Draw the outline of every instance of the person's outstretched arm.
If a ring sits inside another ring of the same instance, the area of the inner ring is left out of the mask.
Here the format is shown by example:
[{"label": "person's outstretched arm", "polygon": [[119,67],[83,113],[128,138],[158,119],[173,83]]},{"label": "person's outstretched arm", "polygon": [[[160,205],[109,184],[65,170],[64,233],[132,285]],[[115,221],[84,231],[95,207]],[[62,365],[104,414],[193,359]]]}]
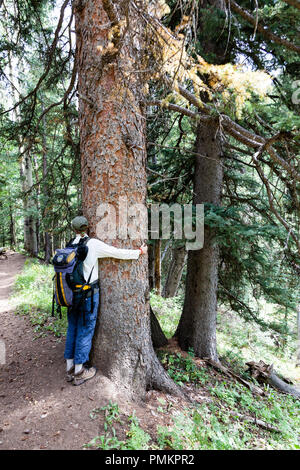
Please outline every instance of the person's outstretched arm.
[{"label": "person's outstretched arm", "polygon": [[97,239],[93,239],[89,242],[92,244],[95,251],[95,256],[98,258],[102,258],[109,257],[126,260],[127,259],[138,259],[140,254],[147,254],[147,247],[144,243],[141,247],[141,249],[133,250],[135,249],[125,249],[117,248],[113,246],[107,244]]}]

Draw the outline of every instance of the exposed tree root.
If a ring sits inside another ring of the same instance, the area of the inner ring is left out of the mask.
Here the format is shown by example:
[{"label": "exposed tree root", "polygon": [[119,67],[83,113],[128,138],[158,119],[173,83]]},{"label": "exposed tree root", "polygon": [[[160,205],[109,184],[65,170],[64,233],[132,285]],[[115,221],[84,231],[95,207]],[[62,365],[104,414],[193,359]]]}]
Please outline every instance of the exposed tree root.
[{"label": "exposed tree root", "polygon": [[149,389],[153,389],[162,391],[166,393],[180,397],[190,401],[188,396],[182,389],[182,388],[175,383],[163,368],[161,364],[156,356],[154,356],[151,362],[151,367],[148,374],[148,385]]}]

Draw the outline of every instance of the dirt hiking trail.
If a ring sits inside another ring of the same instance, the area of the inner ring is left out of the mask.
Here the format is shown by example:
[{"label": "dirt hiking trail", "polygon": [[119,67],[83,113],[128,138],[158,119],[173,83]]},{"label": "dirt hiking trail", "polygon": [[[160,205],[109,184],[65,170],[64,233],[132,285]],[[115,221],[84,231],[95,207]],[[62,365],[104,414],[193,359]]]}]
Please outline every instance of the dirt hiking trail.
[{"label": "dirt hiking trail", "polygon": [[95,378],[79,386],[75,387],[65,381],[64,338],[58,339],[50,333],[45,337],[35,338],[34,330],[26,316],[15,315],[9,300],[16,275],[21,271],[26,258],[19,253],[8,252],[8,260],[0,260],[0,277],[1,281],[0,294],[0,346],[4,344],[6,352],[5,362],[0,358],[0,450],[37,450],[44,449],[79,450],[94,437],[103,434],[103,416],[92,420],[90,414],[93,409],[106,406],[110,400],[117,403],[126,416],[135,411],[142,427],[149,433],[156,430],[157,424],[168,424],[159,422],[153,410],[160,394],[156,392],[147,392],[145,404],[131,403],[116,389],[111,381],[98,372]]}]

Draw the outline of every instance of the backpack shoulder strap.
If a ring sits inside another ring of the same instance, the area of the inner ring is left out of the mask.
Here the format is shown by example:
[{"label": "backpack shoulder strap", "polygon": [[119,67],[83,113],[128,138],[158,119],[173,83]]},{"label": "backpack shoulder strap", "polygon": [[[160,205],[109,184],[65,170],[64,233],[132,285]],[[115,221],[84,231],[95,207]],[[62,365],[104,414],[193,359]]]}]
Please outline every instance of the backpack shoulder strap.
[{"label": "backpack shoulder strap", "polygon": [[94,269],[94,266],[93,266],[88,279],[87,284],[91,283],[90,282],[91,277]]},{"label": "backpack shoulder strap", "polygon": [[[86,245],[86,244],[90,239],[91,238],[87,236],[85,237],[80,239],[79,244],[78,242],[78,246],[85,245]],[[66,247],[72,247],[73,244],[76,238],[77,237],[73,238],[67,243]]]},{"label": "backpack shoulder strap", "polygon": [[66,247],[71,247],[72,246],[75,239],[76,238],[72,238],[67,244]]},{"label": "backpack shoulder strap", "polygon": [[79,244],[80,245],[81,245],[85,246],[90,239],[91,238],[87,236],[85,237],[80,239]]}]

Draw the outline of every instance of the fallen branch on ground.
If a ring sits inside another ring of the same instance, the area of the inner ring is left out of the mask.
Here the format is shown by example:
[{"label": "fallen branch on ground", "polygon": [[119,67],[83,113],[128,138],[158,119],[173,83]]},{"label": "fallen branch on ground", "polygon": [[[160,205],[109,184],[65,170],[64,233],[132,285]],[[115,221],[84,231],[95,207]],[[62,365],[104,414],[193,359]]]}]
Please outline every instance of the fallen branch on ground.
[{"label": "fallen branch on ground", "polygon": [[261,389],[255,385],[250,383],[239,376],[221,364],[216,362],[211,359],[207,358],[204,358],[203,360],[217,370],[221,372],[227,376],[228,377],[232,377],[248,388],[249,388],[252,393],[256,395],[262,396],[266,393]]},{"label": "fallen branch on ground", "polygon": [[249,422],[254,424],[268,431],[272,431],[275,432],[280,433],[281,431],[270,424],[265,422],[261,420],[256,418],[257,417],[246,416],[234,411],[230,411],[229,414],[238,418],[243,421]]},{"label": "fallen branch on ground", "polygon": [[273,371],[273,365],[269,365],[260,360],[258,363],[253,361],[245,363],[249,367],[248,371],[250,372],[251,376],[255,378],[259,382],[268,384],[272,387],[286,394],[290,394],[296,398],[300,399],[300,390],[290,385],[283,379],[279,378],[277,374]]}]

